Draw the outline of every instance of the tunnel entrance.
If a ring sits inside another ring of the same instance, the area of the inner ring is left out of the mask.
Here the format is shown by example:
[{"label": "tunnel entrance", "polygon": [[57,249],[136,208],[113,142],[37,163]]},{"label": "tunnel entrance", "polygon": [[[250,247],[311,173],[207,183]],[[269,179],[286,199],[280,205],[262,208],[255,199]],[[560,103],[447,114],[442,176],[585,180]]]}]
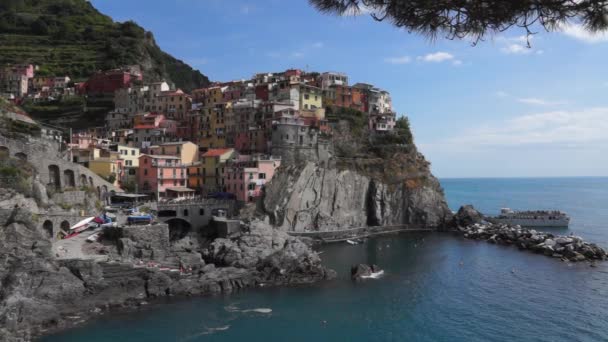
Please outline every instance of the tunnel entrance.
[{"label": "tunnel entrance", "polygon": [[170,241],[174,241],[182,239],[191,231],[192,225],[187,221],[182,219],[176,218],[175,219],[171,219],[167,221],[169,227]]}]

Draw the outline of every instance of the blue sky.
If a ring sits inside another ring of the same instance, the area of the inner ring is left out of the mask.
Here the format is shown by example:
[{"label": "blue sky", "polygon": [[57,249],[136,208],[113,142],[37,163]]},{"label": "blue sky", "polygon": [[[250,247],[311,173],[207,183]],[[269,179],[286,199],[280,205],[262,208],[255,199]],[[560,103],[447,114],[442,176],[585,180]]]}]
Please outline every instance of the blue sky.
[{"label": "blue sky", "polygon": [[362,82],[372,83],[391,92],[395,111],[410,118],[416,141],[420,149],[432,163],[432,170],[438,177],[530,177],[553,176],[608,176],[608,35],[590,35],[574,25],[556,33],[540,32],[532,38],[532,49],[526,48],[519,29],[491,37],[473,47],[469,41],[429,40],[363,16],[341,18],[318,13],[304,0],[177,0],[173,1],[141,0],[91,0],[98,9],[118,21],[133,20],[154,34],[161,48],[198,69],[213,80],[222,81],[246,78],[257,72],[278,71],[293,67],[315,71],[340,71],[349,74],[351,83]]}]

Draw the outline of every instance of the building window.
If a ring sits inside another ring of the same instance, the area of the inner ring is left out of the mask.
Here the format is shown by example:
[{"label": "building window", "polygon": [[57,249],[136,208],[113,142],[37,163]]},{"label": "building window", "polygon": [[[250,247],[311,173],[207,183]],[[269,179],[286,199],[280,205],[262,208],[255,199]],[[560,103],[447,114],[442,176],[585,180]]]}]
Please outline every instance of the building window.
[{"label": "building window", "polygon": [[188,216],[189,214],[188,209],[184,209],[183,212],[184,216]]},{"label": "building window", "polygon": [[266,174],[264,173],[260,173],[259,175],[259,179],[266,179]]},{"label": "building window", "polygon": [[249,179],[253,179],[253,173],[249,173]]},{"label": "building window", "polygon": [[309,99],[309,95],[307,94],[305,94],[304,97],[307,101]]},{"label": "building window", "polygon": [[144,164],[147,164],[147,159],[144,158],[143,162],[144,160]]},{"label": "building window", "polygon": [[135,150],[131,150],[131,155],[134,156],[135,154]]},{"label": "building window", "polygon": [[255,190],[256,184],[254,183],[250,183],[248,186],[248,190]]},{"label": "building window", "polygon": [[177,186],[177,180],[174,180],[173,185],[176,186]]},{"label": "building window", "polygon": [[148,170],[146,169],[144,169],[144,175],[148,175]]},{"label": "building window", "polygon": [[204,216],[205,214],[205,210],[202,208],[200,208],[199,211],[199,215]]},{"label": "building window", "polygon": [[240,190],[243,190],[243,184],[240,184]]}]

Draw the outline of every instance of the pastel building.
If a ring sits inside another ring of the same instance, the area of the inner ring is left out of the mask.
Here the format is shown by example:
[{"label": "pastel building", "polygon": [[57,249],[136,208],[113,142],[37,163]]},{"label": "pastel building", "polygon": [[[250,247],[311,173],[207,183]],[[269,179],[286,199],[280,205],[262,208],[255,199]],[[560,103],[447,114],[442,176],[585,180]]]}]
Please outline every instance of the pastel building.
[{"label": "pastel building", "polygon": [[186,187],[187,177],[186,166],[183,165],[178,157],[172,156],[150,155],[144,154],[139,157],[138,182],[138,192],[146,194],[150,194],[157,199],[163,199],[193,196],[194,191]]},{"label": "pastel building", "polygon": [[170,142],[164,143],[150,147],[150,154],[155,155],[164,155],[178,157],[181,163],[185,165],[189,165],[199,160],[198,151],[198,146],[192,142],[186,141],[182,141],[180,142]]},{"label": "pastel building", "polygon": [[203,185],[206,190],[211,191],[218,191],[223,189],[223,176],[224,172],[223,169],[225,162],[233,156],[235,152],[233,148],[225,148],[223,149],[211,149],[209,150],[201,156],[201,166]]},{"label": "pastel building", "polygon": [[224,187],[226,192],[233,193],[238,201],[247,202],[253,202],[262,195],[262,190],[265,185],[273,176],[276,170],[281,165],[281,160],[270,157],[256,156],[241,156],[238,158],[227,161],[224,170]]}]

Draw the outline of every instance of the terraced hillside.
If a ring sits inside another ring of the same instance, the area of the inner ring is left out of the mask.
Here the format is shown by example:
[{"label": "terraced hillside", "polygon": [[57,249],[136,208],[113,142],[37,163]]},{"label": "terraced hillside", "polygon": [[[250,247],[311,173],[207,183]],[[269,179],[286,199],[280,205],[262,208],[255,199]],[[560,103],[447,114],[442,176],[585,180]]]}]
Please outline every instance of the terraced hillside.
[{"label": "terraced hillside", "polygon": [[195,88],[206,86],[209,82],[207,77],[183,62],[162,51],[157,45],[151,32],[147,32],[134,22],[115,23],[111,18],[100,13],[87,0],[1,0],[0,5],[0,64],[29,62],[41,66],[38,75],[68,75],[77,81],[85,79],[96,70],[109,69],[124,65],[139,64],[144,71],[146,79],[151,81],[163,79],[171,81],[178,87],[188,91]]}]

